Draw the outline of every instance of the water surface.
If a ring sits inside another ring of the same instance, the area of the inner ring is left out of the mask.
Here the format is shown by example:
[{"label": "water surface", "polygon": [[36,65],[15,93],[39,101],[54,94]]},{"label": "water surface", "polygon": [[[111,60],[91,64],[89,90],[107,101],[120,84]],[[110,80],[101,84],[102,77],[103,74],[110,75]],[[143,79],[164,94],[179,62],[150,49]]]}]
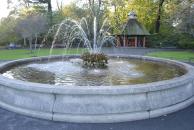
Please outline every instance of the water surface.
[{"label": "water surface", "polygon": [[138,84],[147,83],[170,79],[181,76],[186,72],[178,67],[171,65],[162,64],[154,62],[138,60],[131,60],[119,58],[113,58],[109,60],[108,67],[105,69],[97,69],[83,68],[81,63],[82,63],[81,59],[70,59],[63,61],[60,60],[56,61],[44,62],[40,62],[32,63],[20,66],[17,66],[3,73],[4,76],[12,79],[16,79],[24,81],[39,83],[58,85],[73,86],[100,86],[104,85],[106,86],[123,85]]}]

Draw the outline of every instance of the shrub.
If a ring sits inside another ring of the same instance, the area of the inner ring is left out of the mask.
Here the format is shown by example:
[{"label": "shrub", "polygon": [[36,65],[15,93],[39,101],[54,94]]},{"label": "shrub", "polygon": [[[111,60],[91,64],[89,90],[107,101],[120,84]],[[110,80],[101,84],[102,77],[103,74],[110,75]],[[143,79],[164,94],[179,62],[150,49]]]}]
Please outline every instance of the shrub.
[{"label": "shrub", "polygon": [[168,34],[160,33],[158,34],[154,34],[148,37],[148,47],[160,48],[169,47],[177,47],[177,43],[179,40],[178,36],[176,35],[178,34]]},{"label": "shrub", "polygon": [[84,67],[95,68],[106,68],[108,63],[108,59],[107,56],[102,53],[84,53],[81,57],[81,58],[83,61],[83,65]]},{"label": "shrub", "polygon": [[148,47],[159,48],[171,47],[175,47],[183,49],[194,49],[194,39],[191,35],[187,34],[179,33],[168,34],[161,33],[157,34],[154,34],[148,37]]},{"label": "shrub", "polygon": [[183,34],[179,36],[178,47],[184,49],[194,49],[194,39],[191,35],[187,34]]}]

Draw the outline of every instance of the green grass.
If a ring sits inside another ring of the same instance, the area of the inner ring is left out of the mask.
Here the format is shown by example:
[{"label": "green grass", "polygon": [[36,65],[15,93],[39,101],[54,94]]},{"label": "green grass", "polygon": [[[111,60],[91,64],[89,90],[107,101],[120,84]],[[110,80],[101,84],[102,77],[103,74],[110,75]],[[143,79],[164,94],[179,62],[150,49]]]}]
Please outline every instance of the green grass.
[{"label": "green grass", "polygon": [[[50,50],[48,49],[42,49],[39,51],[37,50],[32,52],[31,54],[30,50],[24,49],[18,49],[14,50],[0,50],[0,60],[10,60],[19,59],[35,57],[42,56],[48,56],[50,52]],[[189,61],[190,58],[194,58],[194,52],[190,51],[164,51],[160,52],[155,52],[147,54],[149,56],[165,58],[178,60],[183,61]],[[67,52],[67,54],[79,54],[87,50],[83,49],[69,49]],[[61,55],[65,54],[65,50],[63,49],[53,49],[52,55]],[[191,60],[194,62],[194,59]]]},{"label": "green grass", "polygon": [[163,51],[159,52],[155,52],[146,54],[149,56],[164,58],[172,59],[176,60],[185,61],[189,61],[191,59],[192,59],[191,61],[194,62],[194,52],[190,51]]},{"label": "green grass", "polygon": [[[17,49],[15,50],[0,50],[0,60],[10,60],[19,59],[28,58],[42,56],[48,56],[50,53],[50,49],[42,49],[39,51],[40,50],[33,51],[31,54],[31,51],[26,49]],[[69,49],[66,54],[80,54],[80,53],[85,51],[85,49]],[[65,54],[66,51],[63,49],[53,49],[52,54],[53,55],[61,55]]]}]

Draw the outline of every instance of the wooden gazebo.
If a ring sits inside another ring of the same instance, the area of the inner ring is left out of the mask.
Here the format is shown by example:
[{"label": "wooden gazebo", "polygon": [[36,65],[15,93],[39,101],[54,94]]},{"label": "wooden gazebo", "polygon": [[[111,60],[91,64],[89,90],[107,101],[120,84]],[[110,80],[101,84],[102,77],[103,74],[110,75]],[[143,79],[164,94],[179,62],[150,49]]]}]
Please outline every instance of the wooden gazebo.
[{"label": "wooden gazebo", "polygon": [[127,24],[125,25],[123,31],[122,29],[122,34],[116,35],[117,47],[145,47],[146,45],[146,36],[150,35],[150,34],[143,25],[138,22],[136,13],[133,12],[133,11],[128,14],[128,18],[129,17]]}]

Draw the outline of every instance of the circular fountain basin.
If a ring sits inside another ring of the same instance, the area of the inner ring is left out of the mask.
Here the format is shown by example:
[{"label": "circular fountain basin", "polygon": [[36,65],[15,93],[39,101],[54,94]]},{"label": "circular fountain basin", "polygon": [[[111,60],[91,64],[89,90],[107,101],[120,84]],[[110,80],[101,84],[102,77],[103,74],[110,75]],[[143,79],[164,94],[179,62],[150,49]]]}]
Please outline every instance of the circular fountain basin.
[{"label": "circular fountain basin", "polygon": [[[92,86],[64,85],[58,85],[35,83],[18,80],[14,79],[10,79],[0,74],[0,106],[5,109],[29,116],[57,121],[92,123],[97,123],[120,122],[145,119],[156,117],[174,112],[184,108],[188,106],[194,102],[194,67],[184,63],[176,61],[157,58],[141,56],[127,56],[123,55],[119,56],[128,59],[138,59],[146,61],[155,62],[177,67],[185,71],[184,75],[167,80],[159,81],[155,82],[130,85],[110,85]],[[48,57],[42,57],[40,58],[25,59],[8,62],[0,65],[0,72],[2,73],[16,66],[36,62],[42,60],[48,60]],[[54,56],[50,59],[61,59],[63,56]],[[66,56],[66,58],[75,58],[80,56]]]}]

